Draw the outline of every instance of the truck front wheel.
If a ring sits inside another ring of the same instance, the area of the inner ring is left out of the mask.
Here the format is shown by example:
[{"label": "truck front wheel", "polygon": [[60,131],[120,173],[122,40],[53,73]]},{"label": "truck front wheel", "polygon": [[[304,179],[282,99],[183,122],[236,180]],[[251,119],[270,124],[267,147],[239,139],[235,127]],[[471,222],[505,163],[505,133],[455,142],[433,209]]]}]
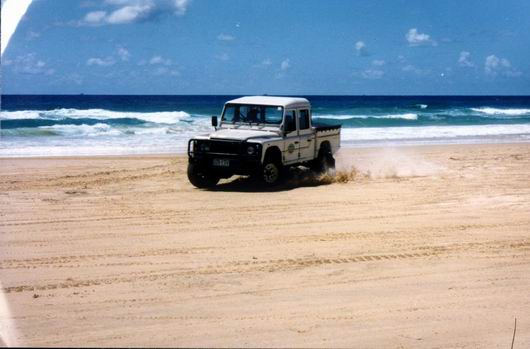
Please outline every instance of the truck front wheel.
[{"label": "truck front wheel", "polygon": [[196,164],[190,163],[189,162],[187,170],[187,175],[189,180],[191,184],[198,188],[211,188],[215,186],[218,182],[220,178],[216,176],[207,173],[203,170],[199,168]]},{"label": "truck front wheel", "polygon": [[264,183],[270,186],[276,185],[281,181],[282,173],[282,169],[281,165],[277,162],[273,161],[266,161],[262,167],[261,173],[261,177]]}]

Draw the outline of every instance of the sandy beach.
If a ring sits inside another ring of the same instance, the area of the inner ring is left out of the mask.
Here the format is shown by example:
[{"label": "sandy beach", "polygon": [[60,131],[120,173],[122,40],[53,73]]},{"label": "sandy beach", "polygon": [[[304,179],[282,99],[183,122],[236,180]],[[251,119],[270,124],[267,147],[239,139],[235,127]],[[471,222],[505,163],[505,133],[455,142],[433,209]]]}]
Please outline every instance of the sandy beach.
[{"label": "sandy beach", "polygon": [[501,144],[497,145],[447,145],[418,147],[343,149],[338,157],[339,182],[306,178],[306,173],[294,172],[285,186],[269,192],[247,180],[223,181],[214,192],[196,189],[187,182],[185,155],[112,157],[0,158],[0,213],[3,344],[32,346],[281,347],[454,348],[510,348],[516,319],[515,348],[530,348],[530,144]]}]

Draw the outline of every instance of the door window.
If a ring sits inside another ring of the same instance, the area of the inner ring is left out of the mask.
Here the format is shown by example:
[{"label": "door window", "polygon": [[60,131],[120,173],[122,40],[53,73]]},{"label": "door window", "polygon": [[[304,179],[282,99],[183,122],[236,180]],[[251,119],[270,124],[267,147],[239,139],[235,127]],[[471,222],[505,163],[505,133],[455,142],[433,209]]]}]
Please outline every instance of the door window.
[{"label": "door window", "polygon": [[308,129],[309,127],[309,110],[300,110],[299,115],[300,115],[299,120],[299,125],[300,130]]},{"label": "door window", "polygon": [[286,111],[285,118],[285,122],[284,129],[286,133],[290,133],[296,131],[296,126],[295,111],[293,110],[291,111]]}]

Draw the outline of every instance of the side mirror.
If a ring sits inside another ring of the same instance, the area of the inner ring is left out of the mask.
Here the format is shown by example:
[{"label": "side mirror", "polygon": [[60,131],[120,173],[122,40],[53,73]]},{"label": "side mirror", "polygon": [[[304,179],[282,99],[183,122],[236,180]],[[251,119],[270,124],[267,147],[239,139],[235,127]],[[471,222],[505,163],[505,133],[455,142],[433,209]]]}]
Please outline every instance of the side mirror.
[{"label": "side mirror", "polygon": [[218,121],[217,116],[212,116],[211,119],[211,123],[213,127],[217,127],[218,125]]}]

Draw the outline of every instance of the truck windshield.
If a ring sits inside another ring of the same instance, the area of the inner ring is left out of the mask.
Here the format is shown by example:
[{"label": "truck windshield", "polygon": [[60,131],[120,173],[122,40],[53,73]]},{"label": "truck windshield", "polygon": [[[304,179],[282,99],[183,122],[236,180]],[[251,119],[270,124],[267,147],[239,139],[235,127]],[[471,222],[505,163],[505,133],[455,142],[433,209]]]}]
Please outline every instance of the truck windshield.
[{"label": "truck windshield", "polygon": [[281,124],[283,117],[283,107],[277,106],[249,105],[243,104],[226,104],[222,118],[222,122],[232,124],[238,123],[261,124]]}]

